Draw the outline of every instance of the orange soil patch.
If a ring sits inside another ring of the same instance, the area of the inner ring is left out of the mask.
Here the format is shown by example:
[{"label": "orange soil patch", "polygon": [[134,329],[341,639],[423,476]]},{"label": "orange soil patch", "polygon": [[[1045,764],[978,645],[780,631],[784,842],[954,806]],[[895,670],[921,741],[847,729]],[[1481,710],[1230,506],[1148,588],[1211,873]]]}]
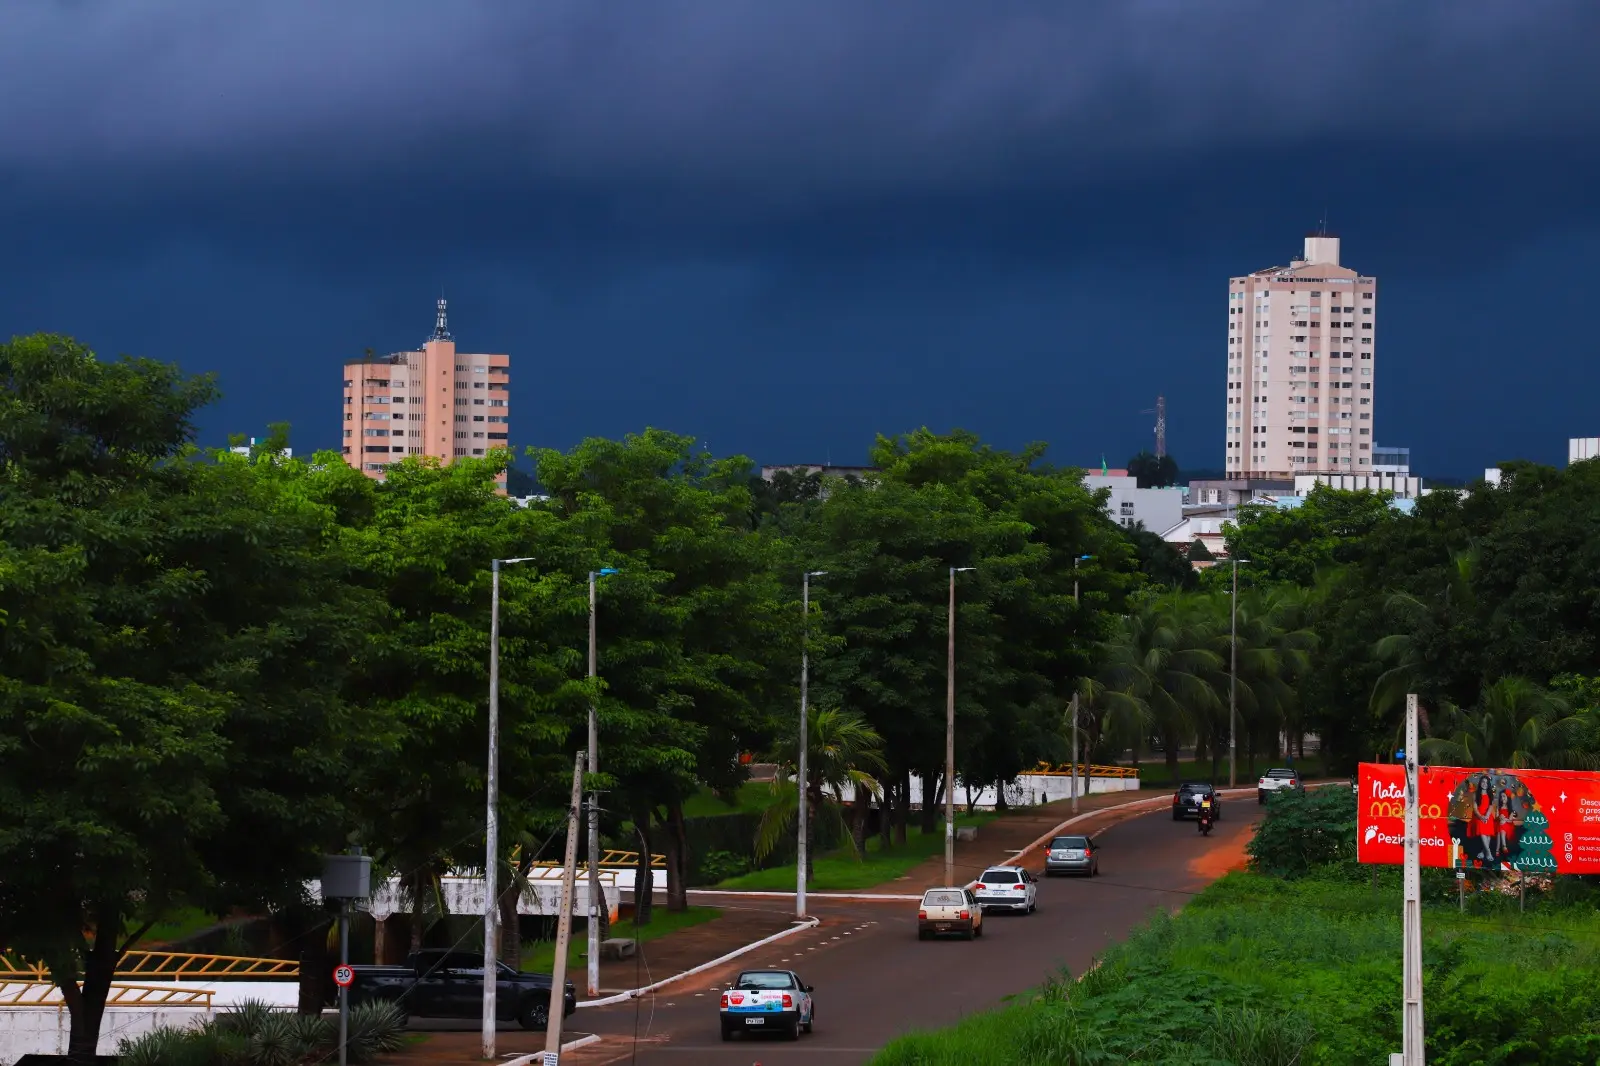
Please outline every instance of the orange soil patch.
[{"label": "orange soil patch", "polygon": [[1247,868],[1248,856],[1245,849],[1250,834],[1241,834],[1226,843],[1221,843],[1202,856],[1189,862],[1189,869],[1191,873],[1210,879],[1220,878],[1227,873]]}]

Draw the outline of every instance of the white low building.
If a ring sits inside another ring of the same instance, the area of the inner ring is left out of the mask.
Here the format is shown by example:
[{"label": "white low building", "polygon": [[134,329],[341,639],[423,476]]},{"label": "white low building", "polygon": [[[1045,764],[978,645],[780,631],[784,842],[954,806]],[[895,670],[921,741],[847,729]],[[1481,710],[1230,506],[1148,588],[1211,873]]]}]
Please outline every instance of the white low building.
[{"label": "white low building", "polygon": [[1107,490],[1106,511],[1113,521],[1127,529],[1139,524],[1151,531],[1160,533],[1178,524],[1183,519],[1184,491],[1178,487],[1155,488],[1139,488],[1135,477],[1124,474],[1093,474],[1084,476],[1083,483],[1090,491]]}]

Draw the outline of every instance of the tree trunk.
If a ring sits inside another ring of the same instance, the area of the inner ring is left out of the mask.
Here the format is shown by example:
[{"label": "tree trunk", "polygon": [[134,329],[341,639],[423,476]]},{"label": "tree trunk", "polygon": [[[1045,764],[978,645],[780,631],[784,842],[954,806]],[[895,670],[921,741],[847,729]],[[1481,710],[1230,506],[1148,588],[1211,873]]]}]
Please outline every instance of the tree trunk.
[{"label": "tree trunk", "polygon": [[896,805],[895,818],[895,842],[899,845],[906,845],[908,837],[908,828],[911,788],[910,779],[910,770],[906,769],[901,775],[899,784],[900,794],[899,800]]},{"label": "tree trunk", "polygon": [[966,796],[966,812],[969,816],[973,813],[975,804],[974,793],[970,782],[965,782]]},{"label": "tree trunk", "polygon": [[1247,747],[1247,775],[1250,779],[1255,777],[1255,760],[1256,756],[1254,735],[1253,731],[1247,730],[1245,736]]},{"label": "tree trunk", "polygon": [[300,940],[299,963],[300,968],[297,1007],[300,1014],[320,1015],[328,1002],[328,984],[333,964],[328,947],[328,939],[333,917],[322,914]]},{"label": "tree trunk", "polygon": [[688,857],[681,802],[673,799],[668,805],[668,818],[666,826],[667,888],[667,908],[669,912],[682,912],[688,909],[686,882]]},{"label": "tree trunk", "polygon": [[[921,811],[920,826],[923,836],[937,832],[938,815],[942,805],[942,799],[945,782],[941,773],[924,779],[923,803]],[[935,785],[930,803],[927,785],[931,779]]]},{"label": "tree trunk", "polygon": [[523,856],[516,866],[510,868],[511,879],[499,896],[498,958],[513,969],[521,971],[521,947],[522,941],[518,908],[523,888],[532,866],[531,848],[523,848]]},{"label": "tree trunk", "polygon": [[611,938],[611,922],[609,901],[603,883],[597,883],[597,890],[598,895],[597,904],[597,916],[599,928],[599,940],[603,942]]},{"label": "tree trunk", "polygon": [[806,783],[805,808],[805,883],[809,888],[812,880],[816,875],[816,813],[822,804],[822,783],[812,785]]},{"label": "tree trunk", "polygon": [[640,837],[640,850],[636,864],[634,897],[634,922],[636,928],[648,925],[651,920],[653,904],[653,870],[651,866],[650,821],[648,812],[640,813],[636,812],[634,822]]},{"label": "tree trunk", "polygon": [[1178,742],[1175,731],[1167,730],[1163,735],[1165,761],[1169,776],[1175,789],[1179,783],[1179,759]]},{"label": "tree trunk", "polygon": [[864,858],[867,823],[870,814],[872,794],[865,786],[857,785],[853,796],[851,818],[851,838],[858,858]]},{"label": "tree trunk", "polygon": [[1004,781],[996,780],[995,785],[997,791],[996,812],[1003,813],[1008,810],[1008,806],[1005,795],[1004,788]]},{"label": "tree trunk", "polygon": [[419,866],[411,875],[412,910],[410,920],[410,951],[414,953],[422,949],[424,930],[424,903],[427,886],[431,880],[425,866]]},{"label": "tree trunk", "polygon": [[897,785],[895,781],[886,776],[884,780],[880,801],[880,819],[878,828],[881,850],[887,852],[892,846],[892,830],[894,810],[897,803],[896,792]]},{"label": "tree trunk", "polygon": [[92,1066],[96,1055],[107,999],[121,953],[116,942],[122,923],[121,907],[111,905],[97,909],[99,930],[114,930],[118,932],[96,932],[92,944],[83,959],[84,975],[80,986],[75,972],[57,973],[52,965],[51,976],[69,1010],[70,1029],[67,1053],[71,1063]]}]

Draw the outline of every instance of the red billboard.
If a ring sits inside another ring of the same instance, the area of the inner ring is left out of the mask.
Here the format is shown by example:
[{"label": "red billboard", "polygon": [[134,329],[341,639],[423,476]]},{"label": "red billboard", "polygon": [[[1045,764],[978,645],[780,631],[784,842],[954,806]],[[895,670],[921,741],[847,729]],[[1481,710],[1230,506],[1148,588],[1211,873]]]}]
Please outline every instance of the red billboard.
[{"label": "red billboard", "polygon": [[[1600,873],[1600,773],[1588,772],[1425,767],[1418,770],[1420,862],[1423,866],[1578,874]],[[1358,861],[1400,865],[1404,860],[1405,773],[1402,765],[1362,763],[1358,779]]]}]

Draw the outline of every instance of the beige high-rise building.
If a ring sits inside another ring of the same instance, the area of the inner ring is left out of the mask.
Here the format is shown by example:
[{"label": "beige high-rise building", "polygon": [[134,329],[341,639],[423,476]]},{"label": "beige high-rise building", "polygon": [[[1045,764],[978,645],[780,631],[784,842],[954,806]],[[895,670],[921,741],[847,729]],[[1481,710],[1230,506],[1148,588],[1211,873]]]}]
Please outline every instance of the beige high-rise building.
[{"label": "beige high-rise building", "polygon": [[409,456],[432,456],[445,463],[462,456],[484,457],[491,448],[508,446],[509,404],[509,356],[504,354],[460,354],[448,328],[446,300],[438,300],[434,331],[419,350],[366,358],[344,363],[344,401],[343,454],[346,462],[374,478],[382,480],[389,465]]},{"label": "beige high-rise building", "polygon": [[1274,267],[1231,279],[1229,289],[1225,467],[1228,478],[1281,478],[1318,473],[1371,474],[1375,419],[1375,369],[1376,280],[1340,265],[1340,238],[1320,233],[1305,237],[1303,255],[1284,267]]}]

